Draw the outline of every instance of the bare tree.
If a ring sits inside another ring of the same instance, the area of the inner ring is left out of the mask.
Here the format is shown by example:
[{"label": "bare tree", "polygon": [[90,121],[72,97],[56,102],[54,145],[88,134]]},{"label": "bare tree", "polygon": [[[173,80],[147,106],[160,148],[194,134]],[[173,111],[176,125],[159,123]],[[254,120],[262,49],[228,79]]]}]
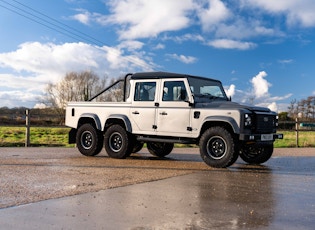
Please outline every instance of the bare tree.
[{"label": "bare tree", "polygon": [[295,118],[297,115],[297,108],[296,104],[297,102],[295,98],[294,101],[293,99],[290,103],[290,106],[288,108],[288,116],[292,118]]},{"label": "bare tree", "polygon": [[82,72],[73,72],[67,73],[61,81],[57,83],[49,83],[46,88],[46,97],[44,103],[59,110],[64,111],[64,110],[68,101],[86,101],[94,95],[103,89],[104,89],[107,81],[107,77],[101,78],[94,73],[90,71],[84,71]]},{"label": "bare tree", "polygon": [[310,96],[306,99],[301,99],[300,101],[296,101],[296,100],[291,101],[290,105],[288,108],[288,113],[291,118],[295,118],[299,116],[300,115],[302,119],[309,120],[314,120],[315,118],[315,96]]}]

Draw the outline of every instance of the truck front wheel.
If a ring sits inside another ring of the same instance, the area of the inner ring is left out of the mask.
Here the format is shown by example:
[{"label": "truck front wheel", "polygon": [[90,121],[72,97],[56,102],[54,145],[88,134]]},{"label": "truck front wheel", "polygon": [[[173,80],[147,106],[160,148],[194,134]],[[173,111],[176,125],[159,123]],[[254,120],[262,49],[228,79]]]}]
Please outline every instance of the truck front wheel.
[{"label": "truck front wheel", "polygon": [[270,159],[273,153],[273,144],[265,144],[267,145],[254,146],[256,145],[243,146],[240,151],[240,155],[241,159],[250,164],[261,164],[265,162]]},{"label": "truck front wheel", "polygon": [[113,125],[109,127],[105,133],[104,138],[104,143],[105,149],[108,155],[109,156],[113,158],[123,159],[130,155],[132,150],[131,138],[127,131],[121,126],[119,125]]},{"label": "truck front wheel", "polygon": [[102,150],[103,144],[103,137],[101,132],[97,130],[94,126],[88,123],[86,123],[79,127],[76,137],[76,144],[78,149],[83,155],[88,156],[94,156],[98,154]]},{"label": "truck front wheel", "polygon": [[231,165],[236,161],[238,157],[238,153],[235,149],[234,141],[230,133],[225,129],[221,127],[211,127],[203,133],[200,139],[199,145],[200,149],[200,154],[204,162],[208,165],[212,167],[219,168],[223,168],[227,167]]}]

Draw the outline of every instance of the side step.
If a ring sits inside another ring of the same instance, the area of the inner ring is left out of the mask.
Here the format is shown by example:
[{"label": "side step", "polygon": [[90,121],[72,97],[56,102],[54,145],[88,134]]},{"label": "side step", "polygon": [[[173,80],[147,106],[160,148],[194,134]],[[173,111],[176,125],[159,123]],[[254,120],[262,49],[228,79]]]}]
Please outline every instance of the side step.
[{"label": "side step", "polygon": [[190,139],[186,138],[186,139],[181,138],[177,138],[159,137],[153,137],[137,136],[137,141],[144,142],[155,142],[172,143],[190,144],[196,144],[196,140],[194,139]]}]

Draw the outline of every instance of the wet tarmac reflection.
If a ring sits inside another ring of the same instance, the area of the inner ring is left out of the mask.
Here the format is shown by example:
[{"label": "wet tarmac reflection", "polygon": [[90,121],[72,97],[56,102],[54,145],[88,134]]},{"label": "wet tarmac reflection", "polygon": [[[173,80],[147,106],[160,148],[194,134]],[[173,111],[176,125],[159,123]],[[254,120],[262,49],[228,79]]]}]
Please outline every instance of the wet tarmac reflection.
[{"label": "wet tarmac reflection", "polygon": [[239,162],[227,169],[204,169],[195,171],[185,175],[161,180],[105,190],[102,191],[40,202],[33,204],[1,210],[0,221],[6,229],[42,229],[48,226],[52,229],[146,229],[150,230],[161,229],[314,229],[315,223],[315,157],[282,157],[272,159],[263,166],[252,166]]}]

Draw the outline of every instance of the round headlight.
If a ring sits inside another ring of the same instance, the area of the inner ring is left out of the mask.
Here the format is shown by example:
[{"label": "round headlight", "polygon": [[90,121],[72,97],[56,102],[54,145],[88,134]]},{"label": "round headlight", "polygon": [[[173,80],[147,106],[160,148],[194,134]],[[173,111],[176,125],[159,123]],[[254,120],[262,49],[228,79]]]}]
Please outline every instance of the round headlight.
[{"label": "round headlight", "polygon": [[251,126],[252,122],[251,117],[247,114],[245,114],[244,125],[247,126]]}]

